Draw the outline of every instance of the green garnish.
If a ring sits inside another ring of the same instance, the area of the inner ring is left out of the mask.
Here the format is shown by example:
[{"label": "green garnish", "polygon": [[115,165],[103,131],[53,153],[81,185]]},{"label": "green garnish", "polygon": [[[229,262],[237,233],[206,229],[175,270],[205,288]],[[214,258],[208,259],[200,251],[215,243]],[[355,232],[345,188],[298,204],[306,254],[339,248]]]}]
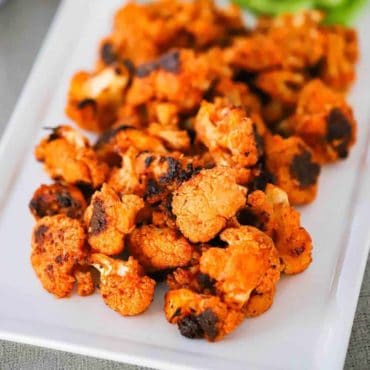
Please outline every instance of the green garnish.
[{"label": "green garnish", "polygon": [[293,13],[303,9],[318,9],[323,10],[326,14],[325,22],[332,24],[342,24],[346,25],[350,23],[361,7],[365,4],[367,0],[235,0],[239,5],[248,9],[257,14],[277,15],[283,13]]}]

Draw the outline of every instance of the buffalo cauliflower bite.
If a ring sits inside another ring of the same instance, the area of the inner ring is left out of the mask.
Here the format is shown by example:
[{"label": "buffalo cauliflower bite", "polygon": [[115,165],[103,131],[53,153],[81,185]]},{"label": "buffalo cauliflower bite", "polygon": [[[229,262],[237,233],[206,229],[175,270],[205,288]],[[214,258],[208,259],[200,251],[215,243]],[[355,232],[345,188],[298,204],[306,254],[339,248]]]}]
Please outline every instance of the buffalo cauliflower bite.
[{"label": "buffalo cauliflower bite", "polygon": [[355,64],[358,60],[359,48],[356,31],[339,26],[335,26],[325,29],[326,47],[323,62],[320,67],[319,75],[327,85],[335,89],[342,90],[346,90],[354,80],[356,75],[355,68]]},{"label": "buffalo cauliflower bite", "polygon": [[183,336],[193,339],[204,338],[210,341],[216,341],[221,339],[226,335],[232,332],[244,320],[244,314],[240,311],[228,307],[219,297],[215,296],[195,293],[188,289],[170,290],[165,297],[165,304],[164,309],[167,320],[171,323],[177,324],[180,332]]},{"label": "buffalo cauliflower bite", "polygon": [[181,234],[170,228],[159,228],[152,225],[144,225],[133,230],[128,237],[128,244],[129,254],[139,261],[139,262],[144,268],[146,272],[150,272],[167,269],[175,268],[179,266],[185,266],[191,261],[192,257],[193,248]]},{"label": "buffalo cauliflower bite", "polygon": [[266,195],[268,200],[273,207],[273,215],[276,226],[275,234],[273,238],[281,259],[283,272],[287,274],[294,274],[302,272],[309,266],[312,261],[312,241],[310,235],[301,225],[299,212],[290,207],[287,195],[284,191],[275,186],[269,184],[266,189]]},{"label": "buffalo cauliflower bite", "polygon": [[124,92],[129,83],[131,77],[129,69],[126,66],[119,64],[94,73],[90,73],[83,71],[76,73],[72,79],[68,94],[68,99],[65,113],[81,127],[91,131],[100,132],[111,126],[117,117],[119,106],[123,103]]},{"label": "buffalo cauliflower bite", "polygon": [[215,104],[203,102],[195,120],[195,129],[198,139],[205,144],[213,156],[216,162],[221,165],[228,164],[228,165],[235,164],[241,167],[250,167],[256,164],[261,154],[260,142],[256,126],[251,119],[247,118],[242,108],[235,108],[228,106],[218,106]]},{"label": "buffalo cauliflower bite", "polygon": [[311,202],[315,199],[317,193],[318,179],[320,172],[320,165],[316,162],[312,151],[302,139],[298,137],[292,137],[285,139],[277,135],[267,135],[265,143],[266,167],[275,176],[275,183],[287,193],[292,204],[303,204]]},{"label": "buffalo cauliflower bite", "polygon": [[209,88],[215,77],[209,64],[209,60],[204,56],[195,54],[193,50],[183,50],[173,50],[162,56],[158,59],[151,62],[138,66],[136,70],[136,74],[131,86],[127,91],[126,102],[128,105],[139,106],[146,103],[151,100],[175,103],[179,113],[189,113],[199,106],[204,94]]},{"label": "buffalo cauliflower bite", "polygon": [[351,146],[353,145],[356,139],[356,122],[354,118],[352,110],[345,101],[343,96],[327,87],[319,80],[311,80],[304,88],[301,92],[295,114],[285,124],[291,134],[301,137],[313,150],[318,161],[322,163],[330,162],[347,157]]},{"label": "buffalo cauliflower bite", "polygon": [[136,64],[151,60],[173,47],[186,47],[203,50],[210,46],[227,42],[230,37],[237,32],[242,32],[244,28],[239,8],[233,5],[226,8],[219,8],[211,0],[189,1],[162,0],[145,4],[129,3],[120,9],[115,15],[113,32],[109,41],[109,48],[111,52],[107,53],[107,47],[101,49],[101,59],[106,60],[106,64],[118,59],[129,58]]},{"label": "buffalo cauliflower bite", "polygon": [[45,216],[52,216],[58,214],[63,214],[69,217],[78,219],[82,218],[84,212],[87,205],[84,197],[80,190],[76,187],[71,185],[66,185],[58,183],[47,185],[42,185],[35,191],[29,204],[30,210],[35,219],[39,219]]},{"label": "buffalo cauliflower bite", "polygon": [[267,37],[276,45],[278,45],[282,55],[282,65],[284,69],[302,69],[311,67],[317,65],[323,57],[325,49],[325,37],[319,25],[323,19],[323,14],[318,11],[303,11],[293,14],[284,14],[280,16],[272,18],[261,18],[257,27],[257,31]]},{"label": "buffalo cauliflower bite", "polygon": [[243,308],[248,301],[253,291],[256,290],[262,293],[273,289],[280,277],[280,270],[279,255],[272,240],[266,234],[255,228],[250,226],[242,226],[238,228],[228,228],[221,233],[220,238],[228,244],[228,248],[210,248],[203,253],[200,259],[200,272],[207,275],[216,281],[214,285],[217,293],[221,295],[223,301],[237,308]]},{"label": "buffalo cauliflower bite", "polygon": [[31,263],[35,272],[45,289],[49,292],[60,298],[68,296],[71,292],[74,286],[76,279],[73,272],[80,262],[83,264],[87,256],[87,252],[85,248],[85,241],[86,237],[85,232],[81,224],[78,220],[72,219],[64,215],[55,215],[53,216],[47,216],[38,220],[33,230],[32,241]]},{"label": "buffalo cauliflower bite", "polygon": [[273,303],[275,292],[275,287],[269,291],[265,292],[259,292],[258,290],[252,291],[250,298],[243,309],[243,312],[247,318],[255,317],[260,315],[267,311],[271,307]]},{"label": "buffalo cauliflower bite", "polygon": [[267,71],[260,74],[255,78],[254,82],[257,87],[275,101],[281,102],[283,105],[294,106],[297,102],[299,93],[304,86],[306,82],[305,76],[301,72],[286,70],[273,70],[271,71]]},{"label": "buffalo cauliflower bite", "polygon": [[124,241],[125,235],[129,234],[134,227],[137,214],[144,206],[143,200],[139,197],[135,195],[123,195],[121,199],[115,192],[115,191],[106,184],[104,184],[101,190],[94,193],[89,206],[86,210],[84,217],[88,230],[88,241],[94,251],[110,255],[115,255],[121,253],[124,248]]},{"label": "buffalo cauliflower bite", "polygon": [[44,163],[45,168],[52,178],[58,180],[62,180],[70,184],[87,187],[93,189],[97,188],[104,182],[108,172],[107,165],[99,161],[96,154],[90,146],[86,138],[70,127],[66,126],[59,126],[53,129],[52,133],[38,144],[35,150],[36,159]]},{"label": "buffalo cauliflower bite", "polygon": [[166,153],[167,151],[162,142],[153,135],[149,134],[142,130],[137,129],[133,127],[124,125],[118,125],[106,130],[99,138],[94,147],[97,154],[100,159],[106,162],[110,165],[115,165],[120,162],[119,157],[132,147],[138,150],[139,152],[146,151],[162,153]]},{"label": "buffalo cauliflower bite", "polygon": [[234,39],[232,45],[225,50],[225,59],[232,67],[252,72],[259,72],[281,66],[283,61],[283,57],[280,45],[275,42],[272,38],[265,35],[256,33],[245,37],[238,37]]},{"label": "buffalo cauliflower bite", "polygon": [[143,274],[143,269],[137,261],[131,257],[126,261],[111,258],[105,255],[99,253],[95,253],[90,256],[90,264],[96,268],[100,273],[100,280],[99,289],[105,303],[111,308],[123,316],[130,316],[137,315],[145,311],[150,305],[154,297],[155,281]]},{"label": "buffalo cauliflower bite", "polygon": [[216,167],[212,169],[203,170],[198,174],[182,184],[173,194],[172,206],[172,210],[176,218],[176,223],[179,228],[186,238],[195,243],[200,242],[206,242],[210,240],[220,232],[226,225],[228,219],[235,215],[238,210],[245,204],[246,198],[246,189],[236,184],[234,172],[230,168],[222,167]]}]

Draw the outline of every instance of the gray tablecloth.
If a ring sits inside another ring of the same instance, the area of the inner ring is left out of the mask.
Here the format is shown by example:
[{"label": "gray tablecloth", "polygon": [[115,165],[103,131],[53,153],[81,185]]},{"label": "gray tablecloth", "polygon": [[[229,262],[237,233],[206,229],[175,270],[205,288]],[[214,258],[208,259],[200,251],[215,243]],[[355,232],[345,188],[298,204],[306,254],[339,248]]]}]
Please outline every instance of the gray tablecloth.
[{"label": "gray tablecloth", "polygon": [[[29,72],[37,52],[60,0],[9,0],[6,4],[0,8],[0,134],[1,134],[13,109],[23,84]],[[100,360],[83,356],[3,341],[0,341],[0,370],[21,369],[27,370],[58,369],[143,369],[131,365],[121,364],[110,361]],[[345,365],[345,369],[352,369],[361,370],[370,369],[370,261],[369,259],[362,288]]]}]

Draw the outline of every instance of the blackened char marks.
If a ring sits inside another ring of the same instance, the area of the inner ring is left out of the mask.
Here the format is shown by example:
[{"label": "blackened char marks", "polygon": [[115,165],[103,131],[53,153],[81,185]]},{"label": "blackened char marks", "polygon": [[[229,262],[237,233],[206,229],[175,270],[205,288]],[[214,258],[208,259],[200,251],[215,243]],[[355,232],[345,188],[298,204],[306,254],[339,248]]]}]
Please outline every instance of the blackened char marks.
[{"label": "blackened char marks", "polygon": [[92,217],[91,218],[89,228],[89,234],[91,235],[95,235],[100,233],[104,231],[107,227],[108,219],[107,221],[107,216],[105,210],[103,201],[98,198],[94,200],[93,205]]},{"label": "blackened char marks", "polygon": [[89,107],[93,110],[96,111],[97,105],[95,100],[91,98],[87,98],[78,102],[77,107],[79,109],[84,109],[88,107]]},{"label": "blackened char marks", "polygon": [[215,291],[215,286],[216,280],[212,278],[207,274],[201,273],[199,273],[197,277],[197,280],[201,288],[204,289],[208,290],[213,294]]},{"label": "blackened char marks", "polygon": [[115,52],[114,51],[112,44],[109,42],[107,42],[103,44],[100,51],[101,58],[106,65],[108,65],[112,64],[117,60],[117,56]]},{"label": "blackened char marks", "polygon": [[241,225],[245,225],[254,226],[258,228],[260,228],[260,221],[258,216],[254,213],[252,211],[249,207],[246,207],[238,212],[236,216],[238,221]]},{"label": "blackened char marks", "polygon": [[180,56],[179,51],[175,50],[174,51],[170,51],[159,58],[158,61],[159,68],[161,68],[167,71],[168,72],[175,73],[179,73],[180,69]]},{"label": "blackened char marks", "polygon": [[345,140],[349,141],[352,134],[352,130],[350,122],[340,109],[334,107],[330,112],[327,118],[327,133],[326,137],[329,142],[332,142],[336,140]]},{"label": "blackened char marks", "polygon": [[194,315],[188,315],[181,319],[178,323],[178,327],[181,334],[182,335],[188,338],[193,339],[203,338],[204,334],[204,332],[199,324],[196,316]]},{"label": "blackened char marks", "polygon": [[194,339],[206,337],[212,341],[217,337],[218,333],[218,329],[217,324],[219,319],[211,309],[207,309],[199,315],[188,315],[181,319],[178,323],[179,330],[182,335],[188,338]]},{"label": "blackened char marks", "polygon": [[109,129],[102,133],[95,144],[94,148],[98,148],[107,143],[113,138],[120,132],[125,130],[132,129],[133,127],[129,125],[122,124],[122,125],[117,126]]},{"label": "blackened char marks", "polygon": [[148,168],[151,164],[154,159],[154,156],[150,155],[151,156],[146,157],[144,163],[146,168]]},{"label": "blackened char marks", "polygon": [[162,69],[168,72],[173,73],[179,73],[180,69],[180,55],[178,51],[174,50],[175,51],[170,51],[166,53],[156,60],[146,63],[141,64],[137,67],[135,72],[137,77],[142,78],[147,76],[155,70]]},{"label": "blackened char marks", "polygon": [[63,191],[61,192],[56,194],[56,198],[58,203],[59,203],[62,208],[67,208],[76,206],[76,203],[69,192],[65,191]]},{"label": "blackened char marks", "polygon": [[312,160],[312,154],[307,151],[303,151],[303,152],[294,156],[292,161],[290,165],[290,172],[292,176],[297,180],[302,188],[310,186],[316,184],[318,177],[320,173],[320,166]]},{"label": "blackened char marks", "polygon": [[144,199],[148,200],[148,198],[155,197],[161,194],[164,190],[155,180],[151,179],[149,179],[147,183],[147,185],[146,190],[144,195]]},{"label": "blackened char marks", "polygon": [[44,225],[41,224],[41,225],[37,227],[34,231],[34,240],[36,244],[40,245],[43,243],[47,233],[49,229],[48,226]]},{"label": "blackened char marks", "polygon": [[78,181],[75,185],[77,186],[84,196],[86,200],[89,200],[94,192],[94,189],[91,184],[82,181]]},{"label": "blackened char marks", "polygon": [[254,178],[252,182],[248,185],[248,189],[251,191],[260,190],[265,191],[267,184],[274,184],[276,181],[275,176],[264,168],[262,168],[259,175]]},{"label": "blackened char marks", "polygon": [[197,319],[200,326],[209,340],[213,340],[217,337],[218,333],[218,329],[217,325],[218,321],[218,317],[215,314],[211,309],[206,309],[206,310],[199,315],[198,315]]}]

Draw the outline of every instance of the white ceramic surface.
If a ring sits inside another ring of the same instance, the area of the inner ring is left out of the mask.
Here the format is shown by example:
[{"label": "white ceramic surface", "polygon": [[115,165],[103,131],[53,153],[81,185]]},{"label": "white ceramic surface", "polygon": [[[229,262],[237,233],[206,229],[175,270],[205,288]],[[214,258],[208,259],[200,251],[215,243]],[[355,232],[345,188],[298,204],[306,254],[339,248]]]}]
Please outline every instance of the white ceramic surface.
[{"label": "white ceramic surface", "polygon": [[166,322],[162,311],[163,293],[161,289],[149,311],[143,315],[132,318],[123,318],[106,307],[98,294],[87,298],[75,297],[58,301],[42,289],[29,264],[30,236],[33,221],[28,213],[27,205],[33,191],[42,182],[50,182],[32,155],[34,144],[45,133],[40,127],[69,122],[63,113],[69,78],[76,69],[92,67],[99,38],[108,32],[113,12],[122,0],[65,0],[62,4],[0,145],[0,238],[1,242],[0,297],[0,338],[7,339],[164,369],[303,369],[340,369],[343,364],[362,278],[370,243],[370,158],[367,152],[370,84],[370,46],[368,42],[370,9],[365,10],[358,24],[362,47],[362,58],[358,67],[359,78],[352,91],[350,98],[359,121],[358,142],[349,159],[341,163],[325,167],[320,180],[319,195],[315,203],[301,209],[303,223],[312,234],[314,242],[314,262],[306,272],[297,276],[283,278],[279,284],[274,305],[270,311],[258,318],[248,320],[234,333],[221,342],[212,344],[202,341],[192,341],[180,336],[176,328]]}]

